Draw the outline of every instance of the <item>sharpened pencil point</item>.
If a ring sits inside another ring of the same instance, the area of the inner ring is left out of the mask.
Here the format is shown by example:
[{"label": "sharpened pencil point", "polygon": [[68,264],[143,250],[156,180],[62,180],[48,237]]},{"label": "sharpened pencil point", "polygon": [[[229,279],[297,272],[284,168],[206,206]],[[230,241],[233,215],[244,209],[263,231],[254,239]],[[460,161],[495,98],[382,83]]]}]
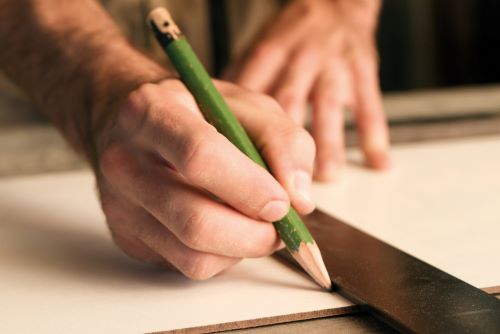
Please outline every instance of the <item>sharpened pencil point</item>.
[{"label": "sharpened pencil point", "polygon": [[331,280],[328,273],[321,255],[319,248],[315,242],[311,243],[306,243],[302,242],[298,250],[291,253],[294,258],[309,275],[322,287],[328,290],[330,290],[332,286]]}]

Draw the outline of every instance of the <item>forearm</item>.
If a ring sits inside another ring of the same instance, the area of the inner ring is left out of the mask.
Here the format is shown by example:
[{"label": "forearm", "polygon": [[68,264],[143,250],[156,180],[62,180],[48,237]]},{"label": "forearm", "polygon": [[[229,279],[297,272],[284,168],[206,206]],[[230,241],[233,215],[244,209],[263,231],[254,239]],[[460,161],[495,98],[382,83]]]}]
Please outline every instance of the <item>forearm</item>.
[{"label": "forearm", "polygon": [[93,0],[68,1],[54,0],[31,0],[18,1],[0,0],[0,68],[17,84],[27,92],[42,112],[46,114],[76,148],[84,153],[93,161],[95,148],[93,136],[111,115],[113,110],[126,94],[142,83],[161,79],[167,75],[165,70],[129,45],[124,37],[99,4]]}]

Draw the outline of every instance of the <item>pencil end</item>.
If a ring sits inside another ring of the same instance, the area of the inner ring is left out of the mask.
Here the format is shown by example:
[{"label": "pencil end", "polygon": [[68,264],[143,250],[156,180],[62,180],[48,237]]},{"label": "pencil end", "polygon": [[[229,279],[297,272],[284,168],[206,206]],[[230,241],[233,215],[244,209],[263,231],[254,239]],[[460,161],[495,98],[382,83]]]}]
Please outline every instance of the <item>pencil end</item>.
[{"label": "pencil end", "polygon": [[332,283],[323,260],[321,254],[320,250],[315,242],[311,243],[306,243],[302,242],[298,250],[291,253],[294,258],[309,275],[322,287],[331,291]]},{"label": "pencil end", "polygon": [[171,39],[175,40],[181,37],[181,33],[178,27],[174,21],[170,13],[166,8],[162,7],[157,7],[150,12],[147,18],[148,25],[152,28],[155,33],[165,34]]}]

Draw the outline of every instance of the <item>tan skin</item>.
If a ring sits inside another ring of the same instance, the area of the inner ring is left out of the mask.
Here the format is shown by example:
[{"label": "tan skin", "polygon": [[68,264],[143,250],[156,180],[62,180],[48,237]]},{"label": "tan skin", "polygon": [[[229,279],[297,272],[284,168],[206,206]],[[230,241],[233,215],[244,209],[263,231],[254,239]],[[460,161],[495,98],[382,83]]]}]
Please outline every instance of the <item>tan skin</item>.
[{"label": "tan skin", "polygon": [[193,99],[185,87],[175,76],[129,45],[97,1],[24,0],[16,1],[0,0],[0,67],[15,82],[27,92],[42,112],[46,114],[75,148],[84,154],[94,169],[103,210],[115,242],[130,256],[151,263],[170,264],[192,279],[206,279],[226,269],[243,258],[264,256],[283,246],[270,222],[285,216],[291,203],[303,214],[311,212],[315,207],[310,198],[310,184],[314,166],[315,146],[312,137],[283,112],[282,108],[272,97],[226,82],[216,81],[216,85],[267,161],[275,178],[255,164],[240,152],[203,119]]},{"label": "tan skin", "polygon": [[296,0],[289,3],[263,30],[246,56],[229,70],[229,76],[242,86],[273,96],[298,125],[303,125],[308,102],[312,107],[312,131],[317,147],[315,176],[318,180],[329,181],[336,179],[345,164],[343,109],[347,107],[353,110],[362,148],[368,165],[377,169],[385,169],[390,167],[391,163],[388,151],[389,142],[386,118],[382,106],[377,71],[377,57],[374,36],[380,4],[379,0]]}]

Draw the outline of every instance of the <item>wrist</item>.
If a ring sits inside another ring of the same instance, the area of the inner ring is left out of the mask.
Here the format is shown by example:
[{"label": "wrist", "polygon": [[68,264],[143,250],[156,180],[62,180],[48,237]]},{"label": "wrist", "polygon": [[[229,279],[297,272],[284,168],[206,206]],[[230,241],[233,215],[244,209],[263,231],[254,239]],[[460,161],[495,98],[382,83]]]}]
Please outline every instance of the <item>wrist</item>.
[{"label": "wrist", "polygon": [[166,78],[175,77],[174,73],[161,66],[140,52],[134,49],[126,43],[111,45],[97,62],[91,65],[86,80],[88,87],[86,99],[89,105],[87,112],[82,114],[86,117],[76,121],[81,122],[78,140],[84,154],[94,169],[97,169],[99,152],[107,145],[116,122],[116,115],[120,107],[131,92],[147,82],[158,82]]}]

